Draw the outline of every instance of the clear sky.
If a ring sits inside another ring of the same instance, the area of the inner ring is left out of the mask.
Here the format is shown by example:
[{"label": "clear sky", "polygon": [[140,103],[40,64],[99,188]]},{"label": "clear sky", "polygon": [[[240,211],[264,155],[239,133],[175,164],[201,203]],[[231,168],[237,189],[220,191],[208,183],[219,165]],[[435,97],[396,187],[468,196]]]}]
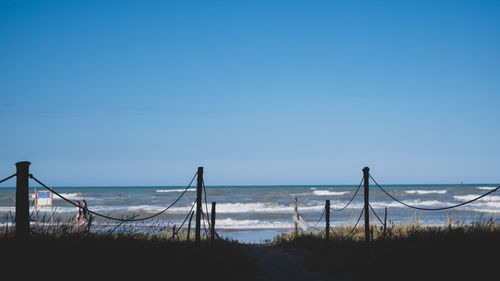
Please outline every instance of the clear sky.
[{"label": "clear sky", "polygon": [[[0,1],[0,179],[15,172],[15,162],[25,160],[32,162],[31,173],[51,185],[186,185],[199,165],[204,166],[207,185],[295,184],[359,184],[364,166],[369,166],[374,177],[381,183],[500,183],[500,3],[495,1],[132,1],[9,1]],[[13,181],[1,186],[13,186]]]}]

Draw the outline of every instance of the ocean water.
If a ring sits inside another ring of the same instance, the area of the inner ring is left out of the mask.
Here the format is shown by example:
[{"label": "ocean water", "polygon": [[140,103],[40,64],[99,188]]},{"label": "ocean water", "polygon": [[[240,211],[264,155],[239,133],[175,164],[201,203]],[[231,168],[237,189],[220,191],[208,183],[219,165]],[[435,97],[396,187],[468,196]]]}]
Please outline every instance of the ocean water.
[{"label": "ocean water", "polygon": [[[216,228],[219,234],[245,242],[255,242],[270,239],[279,232],[292,230],[294,226],[293,216],[294,208],[294,198],[297,198],[299,214],[307,222],[309,230],[325,228],[324,219],[320,220],[326,200],[330,199],[332,208],[341,208],[352,198],[358,185],[309,185],[299,186],[206,186],[206,205],[203,197],[203,210],[211,211],[211,202],[216,202]],[[112,217],[125,218],[134,215],[138,218],[150,216],[163,210],[181,195],[185,187],[175,186],[147,186],[145,187],[54,187],[55,191],[70,200],[86,200],[90,210]],[[389,223],[400,224],[413,224],[415,211],[419,216],[419,224],[434,226],[445,225],[447,221],[447,213],[450,212],[453,224],[457,219],[462,223],[484,222],[491,216],[495,222],[500,218],[500,193],[496,192],[465,206],[443,211],[421,211],[408,208],[390,198],[374,185],[370,185],[370,204],[382,220],[384,216],[384,207],[388,209],[387,219]],[[392,195],[408,204],[420,207],[433,208],[450,206],[470,200],[498,186],[494,184],[471,184],[455,185],[429,184],[427,185],[382,185],[384,189]],[[189,213],[196,198],[196,187],[191,187],[177,203],[166,212],[152,219],[141,222],[132,222],[121,225],[120,229],[135,228],[148,229],[156,231],[167,231],[174,225],[179,226]],[[355,223],[363,207],[363,186],[347,209],[339,212],[332,211],[330,220],[333,227],[351,225]],[[0,188],[0,225],[12,224],[15,208],[15,188]],[[55,220],[61,223],[73,223],[76,207],[54,195],[54,212]],[[119,222],[96,217],[95,225],[104,228],[115,227]],[[46,216],[45,221],[49,222],[50,207],[40,207],[38,218]],[[30,187],[30,201],[32,216],[34,212],[34,188]],[[376,225],[381,225],[371,212],[370,222]]]}]

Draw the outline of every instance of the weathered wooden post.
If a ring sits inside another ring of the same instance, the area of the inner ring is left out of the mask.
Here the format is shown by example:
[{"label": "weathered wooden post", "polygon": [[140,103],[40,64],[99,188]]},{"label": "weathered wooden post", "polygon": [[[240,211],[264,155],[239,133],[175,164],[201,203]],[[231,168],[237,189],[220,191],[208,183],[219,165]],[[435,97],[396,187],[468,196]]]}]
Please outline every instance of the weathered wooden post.
[{"label": "weathered wooden post", "polygon": [[187,238],[187,242],[189,242],[190,236],[191,223],[194,213],[194,211],[192,211],[190,215],[189,221],[188,224]]},{"label": "weathered wooden post", "polygon": [[365,167],[364,169],[363,167],[364,181],[364,207],[365,227],[365,242],[370,242],[370,238],[369,219],[369,167]]},{"label": "weathered wooden post", "polygon": [[447,223],[448,229],[451,229],[451,221],[450,212],[448,212],[447,215]]},{"label": "weathered wooden post", "polygon": [[387,206],[385,207],[384,218],[384,225],[383,236],[384,240],[386,238],[387,222]]},{"label": "weathered wooden post", "polygon": [[327,253],[329,253],[329,240],[330,222],[330,200],[326,200],[325,207],[325,231],[326,249]]},{"label": "weathered wooden post", "polygon": [[202,199],[203,179],[203,167],[198,167],[197,178],[197,195],[196,216],[195,237],[195,241],[196,245],[199,245],[200,241],[201,221]]},{"label": "weathered wooden post", "polygon": [[216,211],[216,202],[212,202],[211,219],[211,245],[215,244],[214,243],[215,235],[215,229]]},{"label": "weathered wooden post", "polygon": [[415,212],[415,227],[418,227],[418,214],[419,213]]},{"label": "weathered wooden post", "polygon": [[35,202],[34,200],[35,204],[34,203],[35,207],[35,211],[34,214],[35,218],[34,223],[35,227],[37,227],[37,223],[38,211],[37,205],[38,199],[38,193],[36,188],[34,189],[35,197]]},{"label": "weathered wooden post", "polygon": [[30,226],[29,217],[29,168],[30,162],[26,161],[22,161],[15,164],[17,169],[16,176],[17,181],[16,184],[16,216],[15,220],[16,230],[16,238],[27,238],[29,235]]},{"label": "weathered wooden post", "polygon": [[175,242],[176,226],[175,224],[173,227],[172,238],[172,242]]},{"label": "weathered wooden post", "polygon": [[297,197],[295,197],[294,200],[294,215],[296,219],[295,218],[294,222],[295,229],[294,234],[296,240],[298,236],[298,223],[299,217],[298,212],[297,201]]}]

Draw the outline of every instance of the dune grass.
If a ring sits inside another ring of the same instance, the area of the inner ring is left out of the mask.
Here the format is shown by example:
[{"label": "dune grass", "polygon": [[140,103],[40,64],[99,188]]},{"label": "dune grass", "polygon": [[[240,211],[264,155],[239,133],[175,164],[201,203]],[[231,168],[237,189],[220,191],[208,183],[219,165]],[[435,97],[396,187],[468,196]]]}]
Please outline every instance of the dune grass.
[{"label": "dune grass", "polygon": [[326,243],[324,232],[308,232],[300,233],[298,237],[294,237],[293,233],[285,233],[277,236],[271,243],[286,250],[295,252],[304,256],[309,269],[323,271],[329,273],[333,279],[344,278],[355,280],[379,279],[390,280],[476,280],[496,274],[497,257],[500,252],[500,227],[496,224],[491,225],[479,223],[450,228],[441,227],[392,226],[390,233],[384,237],[382,228],[372,228],[372,241],[368,244],[364,242],[364,228],[358,227],[352,237],[345,238],[352,228],[334,228],[336,235],[330,234],[331,239]]},{"label": "dune grass", "polygon": [[33,228],[29,238],[22,240],[16,239],[13,228],[0,232],[1,265],[4,273],[13,273],[22,277],[31,278],[38,277],[44,274],[52,279],[84,278],[91,279],[129,279],[146,280],[154,278],[159,278],[173,280],[195,280],[212,277],[216,280],[254,280],[255,270],[254,266],[241,251],[238,242],[222,239],[216,239],[213,246],[207,237],[203,235],[199,247],[194,244],[194,234],[187,242],[185,232],[177,236],[175,240],[171,240],[171,232],[151,234],[130,232],[96,233],[77,230],[72,226],[62,224],[56,227]]}]

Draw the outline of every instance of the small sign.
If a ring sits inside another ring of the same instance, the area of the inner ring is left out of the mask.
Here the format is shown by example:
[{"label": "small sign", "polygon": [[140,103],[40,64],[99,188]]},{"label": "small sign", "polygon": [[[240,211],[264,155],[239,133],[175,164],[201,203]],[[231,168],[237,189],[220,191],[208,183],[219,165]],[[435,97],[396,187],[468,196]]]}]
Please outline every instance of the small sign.
[{"label": "small sign", "polygon": [[36,191],[36,196],[35,194],[36,201],[36,205],[39,206],[51,206],[52,204],[52,195],[50,191]]},{"label": "small sign", "polygon": [[35,224],[37,224],[38,218],[38,207],[46,206],[50,206],[51,208],[51,224],[53,224],[53,195],[51,191],[50,190],[38,191],[35,187]]}]

